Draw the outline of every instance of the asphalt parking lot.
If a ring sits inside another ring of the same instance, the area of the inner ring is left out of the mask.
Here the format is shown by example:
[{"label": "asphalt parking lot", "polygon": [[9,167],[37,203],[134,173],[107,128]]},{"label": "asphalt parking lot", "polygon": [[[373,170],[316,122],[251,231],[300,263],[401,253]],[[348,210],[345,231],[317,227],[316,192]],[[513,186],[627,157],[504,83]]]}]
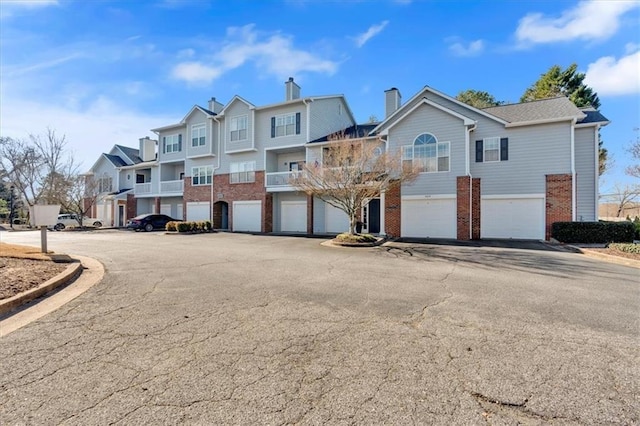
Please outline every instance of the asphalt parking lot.
[{"label": "asphalt parking lot", "polygon": [[[49,233],[50,250],[93,257],[104,264],[106,272],[103,281],[58,310],[0,339],[0,424],[485,424],[640,424],[640,288],[637,269],[602,262],[572,253],[555,251],[542,244],[480,246],[404,243],[365,249],[330,248],[315,239],[218,233],[188,236],[102,230],[85,233]],[[1,232],[3,242],[39,245],[38,232]]]}]

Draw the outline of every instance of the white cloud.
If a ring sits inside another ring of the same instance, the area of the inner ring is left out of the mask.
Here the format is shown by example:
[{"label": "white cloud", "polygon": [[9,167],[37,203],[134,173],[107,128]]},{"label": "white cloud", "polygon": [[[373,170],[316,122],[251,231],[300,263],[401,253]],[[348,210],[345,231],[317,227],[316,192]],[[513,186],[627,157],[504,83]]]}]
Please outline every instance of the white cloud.
[{"label": "white cloud", "polygon": [[227,40],[208,61],[193,61],[181,63],[175,66],[171,73],[174,78],[193,84],[208,84],[224,73],[239,67],[249,62],[253,62],[262,71],[282,79],[303,72],[314,72],[332,74],[337,70],[338,63],[323,59],[307,51],[295,48],[291,37],[279,34],[260,39],[260,34],[254,29],[254,25],[250,24],[242,27],[230,27],[227,31]]},{"label": "white cloud", "polygon": [[449,49],[455,56],[467,57],[476,56],[483,52],[485,46],[484,41],[480,39],[470,42],[466,45],[457,38],[449,38],[444,41],[450,42]]},{"label": "white cloud", "polygon": [[388,25],[389,21],[385,20],[379,24],[373,25],[365,32],[358,35],[354,38],[355,43],[358,48],[361,48],[365,44],[373,37],[380,33]]},{"label": "white cloud", "polygon": [[14,15],[14,12],[27,9],[33,9],[45,7],[50,6],[55,6],[59,5],[59,0],[0,0],[1,7],[0,8],[0,19],[8,18]]},{"label": "white cloud", "polygon": [[635,52],[618,60],[611,56],[603,57],[588,66],[584,83],[593,88],[600,95],[617,95],[640,94],[640,51]]},{"label": "white cloud", "polygon": [[634,8],[640,6],[640,2],[632,1],[582,1],[573,8],[564,11],[560,17],[547,17],[540,13],[532,13],[528,14],[520,20],[516,33],[516,38],[522,43],[548,43],[575,40],[604,40],[610,37],[618,31],[622,15]]},{"label": "white cloud", "polygon": [[628,54],[630,54],[640,50],[640,43],[627,43],[625,46],[625,52]]}]

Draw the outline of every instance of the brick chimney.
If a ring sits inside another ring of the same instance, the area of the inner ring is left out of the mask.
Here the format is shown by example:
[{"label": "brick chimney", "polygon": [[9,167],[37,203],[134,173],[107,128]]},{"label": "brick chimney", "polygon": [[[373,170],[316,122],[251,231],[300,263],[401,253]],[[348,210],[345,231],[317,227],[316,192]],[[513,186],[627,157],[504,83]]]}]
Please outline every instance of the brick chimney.
[{"label": "brick chimney", "polygon": [[286,91],[285,96],[285,101],[288,101],[301,98],[300,97],[300,86],[299,86],[294,82],[294,78],[290,76],[288,80],[285,84]]},{"label": "brick chimney", "polygon": [[385,91],[385,118],[388,117],[401,107],[401,94],[397,88],[394,87]]}]

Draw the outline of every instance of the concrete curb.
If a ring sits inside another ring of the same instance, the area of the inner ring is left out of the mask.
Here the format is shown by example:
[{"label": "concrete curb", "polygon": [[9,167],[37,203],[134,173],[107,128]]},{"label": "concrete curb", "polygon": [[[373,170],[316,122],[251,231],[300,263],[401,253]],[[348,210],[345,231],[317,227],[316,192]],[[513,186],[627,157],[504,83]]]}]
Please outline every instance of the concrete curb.
[{"label": "concrete curb", "polygon": [[583,248],[574,246],[567,246],[573,249],[577,253],[590,257],[611,263],[627,266],[635,268],[640,269],[640,261],[635,260],[622,257],[618,256],[614,256],[594,251],[587,248]]},{"label": "concrete curb", "polygon": [[64,285],[77,278],[82,272],[82,265],[80,262],[76,262],[69,265],[64,271],[35,288],[26,291],[6,299],[0,301],[0,315],[3,315],[41,296],[54,290],[59,287]]},{"label": "concrete curb", "polygon": [[[57,292],[49,295],[34,303],[24,302],[25,303],[6,316],[0,315],[0,338],[54,311],[82,294],[102,279],[104,275],[104,267],[100,262],[94,259],[82,256],[74,256],[79,262],[73,265],[81,272],[73,282],[69,283],[72,275],[66,275],[67,280],[63,282],[69,284]],[[69,271],[69,267],[65,273],[59,275],[50,281],[54,280]],[[61,281],[58,285],[58,288],[62,285]]]}]

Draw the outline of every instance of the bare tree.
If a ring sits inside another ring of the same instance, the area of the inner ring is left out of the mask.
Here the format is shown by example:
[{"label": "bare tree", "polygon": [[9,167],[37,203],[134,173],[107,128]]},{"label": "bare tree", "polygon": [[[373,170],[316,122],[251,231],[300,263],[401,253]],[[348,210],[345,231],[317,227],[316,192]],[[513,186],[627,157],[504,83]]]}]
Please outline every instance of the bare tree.
[{"label": "bare tree", "polygon": [[30,135],[27,140],[4,137],[0,138],[0,175],[4,175],[9,182],[14,185],[19,194],[30,206],[41,203],[55,203],[61,196],[67,192],[73,178],[77,173],[77,167],[72,156],[66,150],[66,136],[59,137],[54,130],[48,128],[44,137],[37,135]]},{"label": "bare tree", "polygon": [[386,152],[384,142],[376,138],[358,138],[350,139],[341,134],[334,137],[323,149],[323,164],[306,164],[302,173],[291,179],[291,184],[297,189],[322,200],[346,213],[350,223],[348,232],[352,235],[356,233],[356,226],[358,214],[367,202],[381,193],[403,183],[407,183],[416,179],[418,175],[417,167],[404,167],[399,153],[394,154]]},{"label": "bare tree", "polygon": [[65,211],[69,213],[75,214],[80,227],[84,226],[83,220],[89,213],[97,201],[99,194],[97,181],[91,176],[87,175],[77,175],[70,180],[70,183],[64,193],[59,193],[60,197],[57,200]]},{"label": "bare tree", "polygon": [[614,188],[614,192],[608,195],[607,197],[611,202],[615,204],[616,216],[618,218],[622,217],[626,211],[638,208],[640,204],[640,186],[623,185],[625,186],[617,185]]},{"label": "bare tree", "polygon": [[627,150],[631,154],[632,158],[636,160],[636,163],[631,165],[627,167],[626,172],[629,175],[640,179],[640,134],[638,134],[640,130],[639,128],[634,128],[637,134],[636,139],[634,142],[633,141]]}]

